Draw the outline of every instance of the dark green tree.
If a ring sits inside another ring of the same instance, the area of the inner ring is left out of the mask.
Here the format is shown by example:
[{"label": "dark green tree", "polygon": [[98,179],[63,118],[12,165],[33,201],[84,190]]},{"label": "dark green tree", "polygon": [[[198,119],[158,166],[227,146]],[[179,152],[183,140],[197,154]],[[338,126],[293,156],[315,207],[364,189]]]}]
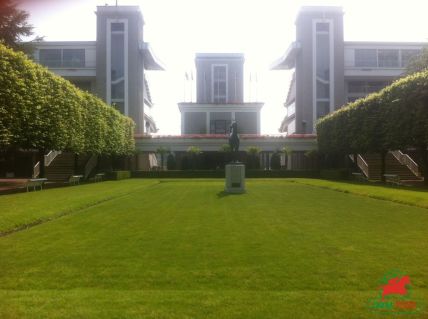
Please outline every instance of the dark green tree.
[{"label": "dark green tree", "polygon": [[417,55],[411,59],[410,60],[407,66],[406,71],[407,74],[411,74],[426,70],[428,67],[428,49],[427,47],[422,49],[421,53]]},{"label": "dark green tree", "polygon": [[169,153],[167,157],[167,169],[170,170],[175,170],[177,165],[175,156],[171,153]]},{"label": "dark green tree", "polygon": [[34,33],[32,25],[28,23],[29,13],[18,8],[15,1],[6,0],[0,3],[0,42],[9,47],[15,50],[24,52],[31,55],[33,48],[32,43],[42,41],[43,37],[38,36],[28,42],[23,42],[24,38],[32,37]]},{"label": "dark green tree", "polygon": [[277,170],[281,168],[281,153],[279,151],[275,151],[277,152],[273,153],[270,162],[270,168],[274,170]]}]

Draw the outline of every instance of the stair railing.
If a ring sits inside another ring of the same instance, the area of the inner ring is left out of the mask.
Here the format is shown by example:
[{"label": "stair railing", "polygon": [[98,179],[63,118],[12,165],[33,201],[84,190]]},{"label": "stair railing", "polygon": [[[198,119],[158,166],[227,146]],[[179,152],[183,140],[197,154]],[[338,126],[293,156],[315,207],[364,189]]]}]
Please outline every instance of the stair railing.
[{"label": "stair railing", "polygon": [[[357,156],[357,165],[366,177],[367,179],[369,176],[369,168],[367,163],[364,159],[359,153]],[[354,157],[351,153],[349,156],[352,161],[354,161]]]},{"label": "stair railing", "polygon": [[33,170],[32,178],[36,178],[39,177],[40,173],[40,161],[39,161],[34,165]]},{"label": "stair railing", "polygon": [[95,167],[96,167],[98,160],[98,159],[97,155],[93,154],[86,163],[85,165],[84,172],[84,179],[87,179],[90,174]]},{"label": "stair railing", "polygon": [[48,153],[48,154],[44,156],[44,163],[45,167],[50,165],[56,157],[62,153],[61,151],[55,151],[53,150]]},{"label": "stair railing", "polygon": [[409,155],[403,153],[399,150],[395,150],[397,151],[391,151],[390,153],[403,165],[407,166],[409,169],[415,176],[420,177],[421,175],[418,164],[415,162],[413,160]]}]

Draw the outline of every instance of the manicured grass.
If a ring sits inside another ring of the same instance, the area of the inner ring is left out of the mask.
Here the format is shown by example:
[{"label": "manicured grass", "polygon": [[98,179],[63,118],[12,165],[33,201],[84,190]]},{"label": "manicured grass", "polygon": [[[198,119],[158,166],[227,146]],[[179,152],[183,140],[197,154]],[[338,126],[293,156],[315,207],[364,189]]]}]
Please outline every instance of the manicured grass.
[{"label": "manicured grass", "polygon": [[139,180],[130,180],[126,183],[119,183],[112,181],[60,188],[51,189],[47,191],[34,191],[27,193],[21,193],[17,194],[0,196],[0,234],[4,233],[35,222],[57,217],[61,215],[71,213],[101,202],[117,198],[157,183],[157,181]]},{"label": "manicured grass", "polygon": [[[223,184],[221,180],[171,180],[149,185],[145,180],[124,180],[112,186],[123,191],[123,195],[80,210],[76,207],[72,214],[0,238],[0,318],[386,318],[369,311],[366,301],[378,295],[379,280],[389,269],[400,269],[411,277],[414,298],[428,299],[428,242],[427,238],[428,210],[392,202],[284,180],[248,180],[248,193],[241,195],[226,195],[222,192]],[[0,210],[0,219],[18,206],[31,208],[32,194],[23,194],[14,206]],[[87,187],[87,192],[102,192],[98,187],[106,189],[103,184]],[[42,192],[59,198],[59,190],[47,190]],[[79,197],[64,199],[71,206]],[[416,318],[428,316],[425,309]]]},{"label": "manicured grass", "polygon": [[406,186],[401,186],[399,187],[391,185],[372,184],[356,182],[336,181],[315,179],[299,178],[292,178],[287,180],[289,181],[312,186],[325,188],[342,192],[354,194],[379,199],[391,201],[404,204],[426,208],[428,208],[428,189],[414,188]]}]

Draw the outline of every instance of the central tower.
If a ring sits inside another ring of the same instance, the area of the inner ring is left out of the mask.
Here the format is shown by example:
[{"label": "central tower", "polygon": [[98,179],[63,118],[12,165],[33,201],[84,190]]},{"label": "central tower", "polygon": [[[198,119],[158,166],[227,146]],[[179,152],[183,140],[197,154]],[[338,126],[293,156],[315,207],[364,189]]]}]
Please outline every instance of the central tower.
[{"label": "central tower", "polygon": [[260,134],[260,113],[263,103],[244,103],[243,95],[244,91],[244,55],[240,53],[198,53],[195,58],[196,70],[196,82],[197,96],[196,103],[188,102],[179,103],[179,107],[181,114],[181,134],[228,134],[230,125],[235,120],[238,124],[238,133],[243,134]]}]

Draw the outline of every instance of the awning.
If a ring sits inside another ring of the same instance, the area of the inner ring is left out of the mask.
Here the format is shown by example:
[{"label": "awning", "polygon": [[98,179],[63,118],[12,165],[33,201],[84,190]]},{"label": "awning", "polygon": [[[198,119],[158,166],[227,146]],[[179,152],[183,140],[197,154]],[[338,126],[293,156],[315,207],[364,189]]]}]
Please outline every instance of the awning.
[{"label": "awning", "polygon": [[143,45],[142,51],[144,58],[144,69],[149,70],[165,70],[165,68],[162,63],[154,54],[149,44],[149,43],[144,42]]},{"label": "awning", "polygon": [[272,70],[291,69],[295,67],[295,63],[296,57],[301,47],[299,42],[293,42],[288,48],[285,54],[280,58],[274,62],[272,63],[271,68]]}]

